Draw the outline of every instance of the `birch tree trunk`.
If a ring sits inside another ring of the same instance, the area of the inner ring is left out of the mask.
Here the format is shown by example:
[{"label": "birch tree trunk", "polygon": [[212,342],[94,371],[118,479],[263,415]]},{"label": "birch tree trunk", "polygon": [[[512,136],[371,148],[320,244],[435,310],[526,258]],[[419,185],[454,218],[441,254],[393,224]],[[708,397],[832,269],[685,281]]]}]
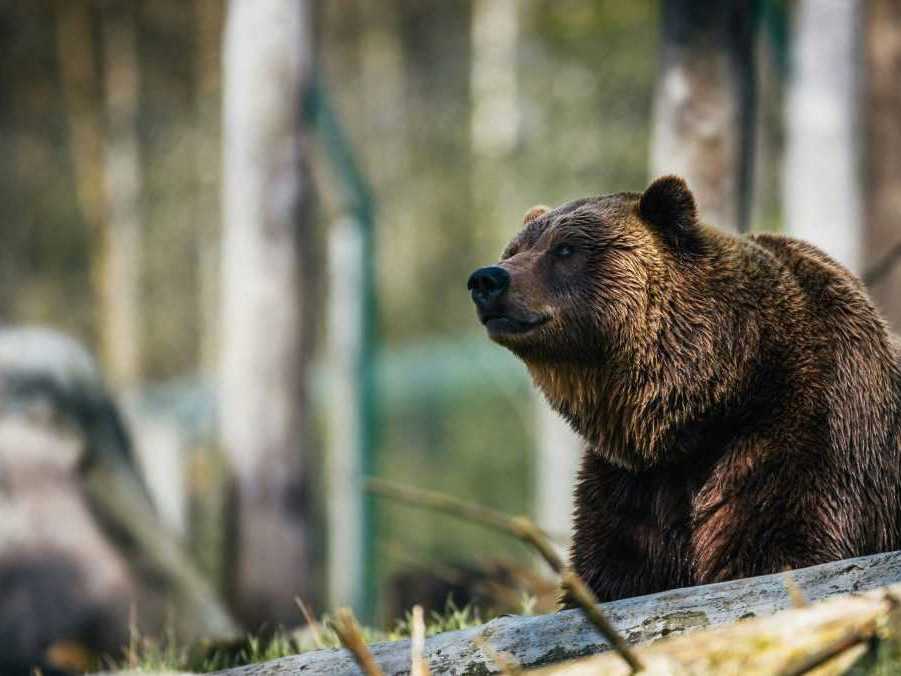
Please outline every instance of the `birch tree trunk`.
[{"label": "birch tree trunk", "polygon": [[786,101],[786,145],[783,196],[787,232],[816,244],[853,271],[861,272],[860,202],[857,165],[857,84],[858,44],[860,5],[856,0],[803,0],[796,5],[791,74]]},{"label": "birch tree trunk", "polygon": [[665,0],[663,4],[661,64],[654,107],[651,169],[654,176],[673,173],[685,178],[694,193],[702,220],[734,231],[748,231],[753,164],[755,100],[753,3],[736,0]]},{"label": "birch tree trunk", "polygon": [[472,114],[471,119],[471,146],[474,154],[492,157],[502,157],[511,153],[515,146],[519,132],[520,115],[516,73],[516,55],[519,38],[519,8],[514,0],[475,0],[472,9],[471,37],[472,43],[471,77]]},{"label": "birch tree trunk", "polygon": [[[887,256],[891,255],[901,247],[901,6],[895,0],[872,0],[868,6],[866,21],[866,70],[868,79],[865,98],[866,160],[865,239],[864,243],[865,269],[871,269]],[[896,332],[901,330],[901,267],[896,259],[871,286],[873,296]]]},{"label": "birch tree trunk", "polygon": [[585,442],[549,404],[539,392],[532,395],[535,412],[537,447],[534,475],[535,507],[534,512],[538,526],[555,537],[554,544],[563,560],[568,560],[569,552],[559,539],[562,535],[568,538],[572,529],[572,518],[574,507],[574,487],[577,482],[578,469]]},{"label": "birch tree trunk", "polygon": [[[470,90],[472,102],[470,125],[470,146],[473,156],[471,185],[473,202],[480,213],[499,214],[499,203],[509,191],[501,167],[507,167],[500,160],[508,160],[515,149],[520,134],[521,106],[517,78],[517,54],[520,39],[521,5],[514,0],[477,0],[472,4]],[[534,511],[538,524],[544,529],[555,534],[568,533],[571,527],[572,493],[583,443],[561,416],[554,411],[539,392],[533,391],[536,454],[534,480],[536,503]],[[504,222],[500,217],[492,220]]]},{"label": "birch tree trunk", "polygon": [[300,0],[231,0],[228,6],[224,56],[224,165],[222,287],[221,406],[221,441],[234,473],[236,505],[234,540],[234,603],[248,627],[297,623],[296,595],[309,599],[311,561],[308,500],[307,394],[305,385],[311,328],[306,322],[311,301],[305,287],[304,252],[313,233],[313,196],[306,161],[308,139],[301,123],[301,98],[312,76],[311,26],[307,3]]}]

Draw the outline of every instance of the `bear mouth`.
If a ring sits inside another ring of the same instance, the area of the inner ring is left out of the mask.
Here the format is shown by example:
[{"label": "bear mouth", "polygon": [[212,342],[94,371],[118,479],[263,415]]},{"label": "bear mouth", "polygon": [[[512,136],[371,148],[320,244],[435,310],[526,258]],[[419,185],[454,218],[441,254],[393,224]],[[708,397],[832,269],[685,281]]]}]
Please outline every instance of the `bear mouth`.
[{"label": "bear mouth", "polygon": [[519,335],[527,333],[535,329],[547,321],[548,317],[518,318],[500,314],[487,314],[480,318],[482,323],[486,328],[490,336],[511,335]]}]

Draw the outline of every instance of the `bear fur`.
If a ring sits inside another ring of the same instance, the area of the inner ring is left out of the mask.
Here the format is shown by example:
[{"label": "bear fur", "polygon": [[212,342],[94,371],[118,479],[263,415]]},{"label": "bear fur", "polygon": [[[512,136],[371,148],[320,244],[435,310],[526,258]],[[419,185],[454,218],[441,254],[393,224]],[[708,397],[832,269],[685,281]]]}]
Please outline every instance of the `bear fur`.
[{"label": "bear fur", "polygon": [[901,392],[898,346],[857,278],[811,244],[772,234],[736,236],[699,223],[693,196],[682,179],[670,176],[656,180],[643,194],[621,193],[570,202],[554,209],[534,208],[489,275],[472,274],[469,288],[490,337],[522,358],[537,386],[587,443],[577,484],[572,565],[602,601],[768,573],[901,548],[901,463],[899,459]]}]

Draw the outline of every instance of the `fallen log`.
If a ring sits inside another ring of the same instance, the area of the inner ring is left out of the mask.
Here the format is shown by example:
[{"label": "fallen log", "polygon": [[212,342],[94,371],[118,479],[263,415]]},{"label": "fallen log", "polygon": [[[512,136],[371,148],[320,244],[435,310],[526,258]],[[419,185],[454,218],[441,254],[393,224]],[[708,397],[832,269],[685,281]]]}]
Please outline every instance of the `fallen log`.
[{"label": "fallen log", "polygon": [[[644,673],[659,676],[740,674],[744,676],[797,676],[814,672],[819,676],[845,674],[864,657],[879,629],[889,627],[891,613],[898,612],[897,594],[901,591],[901,584],[864,593],[845,595],[812,605],[783,611],[771,616],[714,628],[688,636],[677,636],[635,650],[645,667]],[[575,660],[529,672],[538,676],[628,676],[632,671],[615,654],[604,654]],[[896,661],[875,673],[896,673],[901,663]]]},{"label": "fallen log", "polygon": [[[499,671],[491,656],[485,654],[476,641],[481,637],[495,652],[507,654],[524,667],[535,667],[608,651],[610,647],[578,609],[534,617],[504,616],[481,626],[434,636],[426,641],[424,654],[432,673],[454,675],[495,673]],[[771,614],[793,606],[783,573],[676,590],[603,604],[603,612],[630,644],[654,641],[668,636]],[[872,590],[901,582],[901,551],[829,563],[791,572],[793,582],[809,602],[843,594]],[[338,649],[317,651],[220,672],[229,676],[251,676],[300,674],[304,676],[354,674],[360,673],[349,651]],[[385,675],[407,674],[410,670],[410,641],[398,641],[373,645],[370,650]],[[611,655],[621,668],[626,666],[618,657]]]}]

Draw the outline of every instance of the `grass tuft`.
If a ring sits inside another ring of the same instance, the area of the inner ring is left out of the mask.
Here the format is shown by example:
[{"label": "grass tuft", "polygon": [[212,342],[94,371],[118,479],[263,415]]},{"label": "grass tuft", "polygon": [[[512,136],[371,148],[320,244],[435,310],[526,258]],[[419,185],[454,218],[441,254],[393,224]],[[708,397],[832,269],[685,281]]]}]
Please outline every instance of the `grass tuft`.
[{"label": "grass tuft", "polygon": [[[112,664],[112,670],[125,669],[142,672],[188,671],[202,673],[243,666],[299,654],[320,648],[336,648],[342,645],[334,628],[334,618],[326,614],[321,617],[316,637],[307,627],[296,630],[280,630],[268,638],[249,636],[238,643],[226,646],[206,645],[185,646],[178,643],[172,630],[168,630],[163,640],[143,637],[133,625],[130,631],[130,640],[123,659]],[[426,636],[468,628],[484,623],[480,612],[470,605],[460,608],[450,598],[443,612],[432,611],[426,621]],[[367,644],[411,638],[412,612],[407,612],[404,618],[397,620],[392,629],[387,631],[369,627],[361,627],[363,638]],[[534,598],[523,596],[524,611],[534,605]]]}]

